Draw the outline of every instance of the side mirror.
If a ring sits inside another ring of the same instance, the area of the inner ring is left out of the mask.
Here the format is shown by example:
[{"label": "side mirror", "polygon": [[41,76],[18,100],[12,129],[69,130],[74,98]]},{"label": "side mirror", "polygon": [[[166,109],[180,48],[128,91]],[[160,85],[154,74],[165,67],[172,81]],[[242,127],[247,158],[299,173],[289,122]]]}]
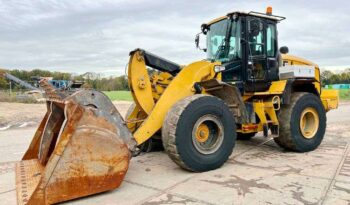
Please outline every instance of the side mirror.
[{"label": "side mirror", "polygon": [[195,42],[196,48],[204,51],[205,52],[208,50],[206,48],[202,49],[199,44],[200,42],[200,35],[204,33],[198,33],[195,38]]},{"label": "side mirror", "polygon": [[195,43],[197,50],[199,48],[199,44],[200,38],[198,33],[195,38]]},{"label": "side mirror", "polygon": [[289,52],[289,48],[286,46],[282,46],[280,49],[280,53],[284,54],[288,54]]}]

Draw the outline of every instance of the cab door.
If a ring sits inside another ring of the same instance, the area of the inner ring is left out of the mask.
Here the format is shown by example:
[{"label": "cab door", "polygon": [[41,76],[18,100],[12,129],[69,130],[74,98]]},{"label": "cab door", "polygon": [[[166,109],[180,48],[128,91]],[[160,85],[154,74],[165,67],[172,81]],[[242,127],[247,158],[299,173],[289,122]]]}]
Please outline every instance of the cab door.
[{"label": "cab door", "polygon": [[247,19],[246,52],[247,65],[246,74],[246,83],[245,90],[249,92],[258,92],[267,90],[271,84],[271,81],[277,76],[273,76],[278,68],[278,62],[276,56],[276,48],[277,44],[275,24],[265,19],[249,16]]},{"label": "cab door", "polygon": [[279,61],[280,55],[278,51],[278,44],[277,33],[276,22],[270,21],[266,21],[266,40],[267,68],[267,73],[268,81],[275,81],[279,79]]}]

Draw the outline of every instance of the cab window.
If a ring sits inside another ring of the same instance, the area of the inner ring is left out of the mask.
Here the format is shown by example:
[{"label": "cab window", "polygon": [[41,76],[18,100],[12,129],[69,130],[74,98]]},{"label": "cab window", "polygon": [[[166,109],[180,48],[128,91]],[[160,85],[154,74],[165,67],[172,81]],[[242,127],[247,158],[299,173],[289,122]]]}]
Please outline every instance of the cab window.
[{"label": "cab window", "polygon": [[267,56],[270,57],[275,57],[276,55],[276,30],[275,25],[272,24],[268,24],[267,27]]},{"label": "cab window", "polygon": [[250,24],[254,26],[254,31],[252,31],[249,35],[250,54],[253,56],[261,56],[265,54],[264,41],[264,37],[263,24],[258,20],[254,19],[250,21]]}]

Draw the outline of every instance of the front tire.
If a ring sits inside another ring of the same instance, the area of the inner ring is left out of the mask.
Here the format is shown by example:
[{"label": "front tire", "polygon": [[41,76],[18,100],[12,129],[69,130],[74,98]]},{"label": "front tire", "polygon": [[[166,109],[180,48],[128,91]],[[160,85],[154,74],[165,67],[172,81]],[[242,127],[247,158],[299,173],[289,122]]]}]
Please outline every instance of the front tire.
[{"label": "front tire", "polygon": [[323,139],[325,133],[326,127],[326,113],[321,101],[319,97],[315,95],[310,93],[301,92],[293,93],[290,104],[282,106],[279,117],[280,128],[278,137],[273,140],[280,146],[286,149],[299,152],[304,152],[311,151],[315,149],[319,146]]},{"label": "front tire", "polygon": [[187,170],[198,172],[208,171],[218,168],[223,165],[231,154],[236,141],[236,128],[233,115],[226,104],[223,101],[216,97],[205,95],[195,95],[186,98],[176,103],[168,112],[162,127],[162,135],[163,145],[167,153],[172,160],[181,167]]}]

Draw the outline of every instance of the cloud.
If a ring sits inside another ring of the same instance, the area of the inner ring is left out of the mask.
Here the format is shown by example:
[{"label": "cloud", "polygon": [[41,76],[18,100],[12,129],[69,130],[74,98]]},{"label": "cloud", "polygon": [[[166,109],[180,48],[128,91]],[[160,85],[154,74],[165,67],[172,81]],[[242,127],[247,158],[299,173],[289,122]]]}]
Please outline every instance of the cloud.
[{"label": "cloud", "polygon": [[175,1],[153,0],[143,0],[77,1],[63,0],[59,1],[49,0],[28,0],[12,1],[2,0],[0,4],[0,67],[27,69],[38,68],[79,73],[90,71],[119,75],[124,74],[124,68],[128,60],[130,50],[140,47],[181,64],[186,64],[196,60],[205,58],[205,53],[194,48],[194,35],[199,32],[200,25],[205,22],[234,10],[240,10],[247,11],[254,10],[263,12],[268,5],[273,6],[275,14],[286,16],[288,19],[279,24],[279,35],[280,45],[288,45],[291,53],[316,62],[322,67],[329,66],[350,66],[350,28],[346,26],[350,19],[350,15],[346,13],[350,3],[338,0],[332,1],[286,1],[278,0],[265,2],[259,1],[222,1],[196,0],[192,1],[180,0]]}]

